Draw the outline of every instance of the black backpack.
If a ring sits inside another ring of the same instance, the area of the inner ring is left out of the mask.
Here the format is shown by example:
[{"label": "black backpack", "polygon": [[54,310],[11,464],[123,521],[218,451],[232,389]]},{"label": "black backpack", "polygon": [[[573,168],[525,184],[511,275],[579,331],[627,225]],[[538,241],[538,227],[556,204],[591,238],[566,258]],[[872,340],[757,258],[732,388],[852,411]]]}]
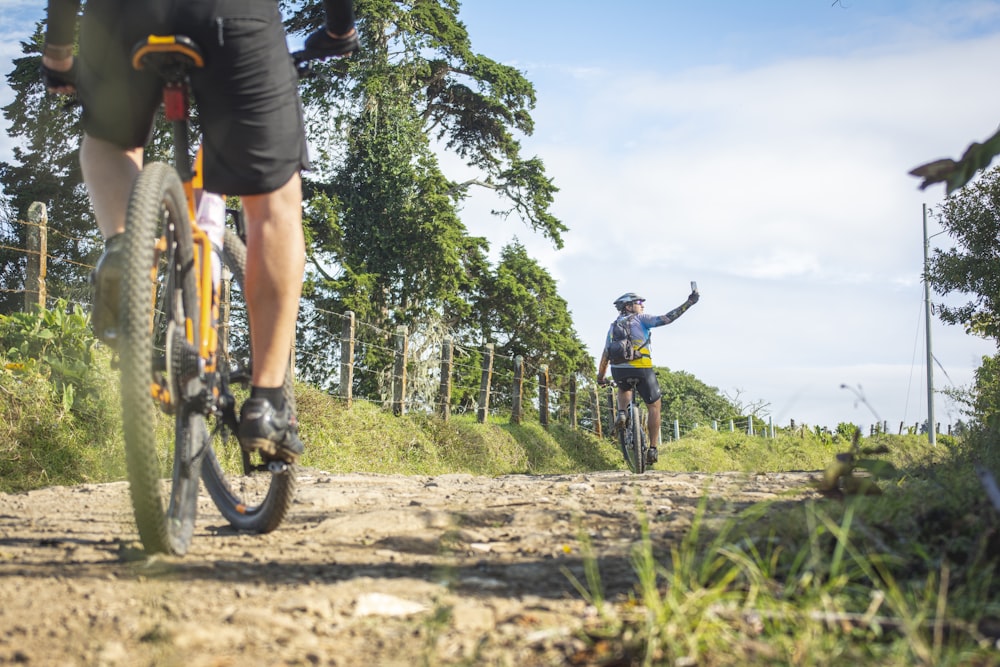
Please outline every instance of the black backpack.
[{"label": "black backpack", "polygon": [[619,364],[632,361],[642,356],[639,350],[635,345],[631,335],[631,326],[637,315],[633,314],[617,318],[612,325],[611,334],[611,339],[606,346],[607,357],[611,364]]}]

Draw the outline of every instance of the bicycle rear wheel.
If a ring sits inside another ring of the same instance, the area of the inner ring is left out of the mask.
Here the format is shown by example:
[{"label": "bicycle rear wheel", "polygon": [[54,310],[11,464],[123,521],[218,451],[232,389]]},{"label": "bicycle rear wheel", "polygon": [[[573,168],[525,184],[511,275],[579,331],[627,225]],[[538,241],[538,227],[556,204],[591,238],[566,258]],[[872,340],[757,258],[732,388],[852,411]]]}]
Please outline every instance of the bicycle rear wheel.
[{"label": "bicycle rear wheel", "polygon": [[[236,406],[234,402],[228,420],[220,416],[213,429],[212,445],[209,449],[202,467],[202,477],[209,494],[222,515],[234,528],[262,533],[273,531],[281,524],[293,501],[295,482],[294,467],[280,462],[266,462],[259,455],[244,453],[230,431],[235,425]],[[223,258],[240,288],[244,286],[246,259],[246,246],[233,231],[226,229]],[[230,395],[230,363],[220,352],[219,365],[224,391]],[[290,370],[286,372],[284,388],[285,400],[294,408],[294,396]]]},{"label": "bicycle rear wheel", "polygon": [[[133,188],[128,207],[125,237],[127,261],[121,289],[121,392],[127,469],[131,498],[140,539],[147,553],[185,554],[193,534],[197,504],[200,460],[208,438],[203,415],[183,399],[183,394],[196,390],[197,377],[197,360],[184,336],[189,324],[197,330],[199,315],[191,230],[184,190],[174,167],[155,162],[143,168]],[[174,419],[173,462],[161,461],[154,429],[162,411]],[[172,471],[168,498],[164,506],[162,474],[169,467]]]}]

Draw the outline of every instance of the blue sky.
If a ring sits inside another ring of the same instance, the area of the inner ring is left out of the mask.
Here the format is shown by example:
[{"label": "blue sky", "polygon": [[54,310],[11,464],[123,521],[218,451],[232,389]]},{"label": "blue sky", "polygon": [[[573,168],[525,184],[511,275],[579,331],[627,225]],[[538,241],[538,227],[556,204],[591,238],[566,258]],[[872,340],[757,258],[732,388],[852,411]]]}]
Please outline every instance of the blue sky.
[{"label": "blue sky", "polygon": [[[992,1],[940,1],[788,0],[760,2],[650,0],[609,3],[558,0],[495,2],[468,0],[460,12],[476,51],[521,69],[536,88],[535,133],[522,141],[526,155],[539,155],[560,190],[552,212],[571,228],[560,251],[516,221],[491,219],[492,195],[482,192],[466,203],[462,217],[472,233],[488,237],[496,250],[516,237],[556,278],[582,338],[596,358],[613,311],[611,300],[626,290],[644,294],[649,312],[663,313],[685,300],[691,279],[698,281],[703,300],[680,320],[653,333],[654,362],[689,373],[745,403],[764,402],[775,424],[871,424],[877,415],[894,429],[926,419],[922,261],[922,203],[932,207],[943,199],[943,187],[921,192],[907,170],[930,159],[958,156],[971,141],[989,137],[1000,123],[1000,91],[993,84],[1000,55],[1000,5]],[[934,321],[935,386],[968,385],[981,356],[994,352],[994,345]],[[43,11],[35,3],[0,0],[0,59],[8,62]],[[936,419],[945,425],[961,417],[945,397],[937,396]],[[447,157],[442,162],[453,178],[462,178],[462,166]],[[862,390],[870,409],[841,384]],[[9,144],[0,136],[0,159],[9,159]],[[932,238],[932,246],[948,246],[947,235]],[[0,104],[10,101],[10,91],[0,88]]]}]

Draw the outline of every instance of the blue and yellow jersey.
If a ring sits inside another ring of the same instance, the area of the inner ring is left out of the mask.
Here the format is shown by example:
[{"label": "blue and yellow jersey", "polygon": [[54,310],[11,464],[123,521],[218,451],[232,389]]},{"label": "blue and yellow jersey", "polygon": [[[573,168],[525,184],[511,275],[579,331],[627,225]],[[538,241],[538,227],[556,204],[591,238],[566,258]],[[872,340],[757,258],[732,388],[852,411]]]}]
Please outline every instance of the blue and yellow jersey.
[{"label": "blue and yellow jersey", "polygon": [[[651,329],[671,323],[683,314],[690,306],[689,301],[663,315],[635,314],[621,316],[632,320],[630,324],[631,338],[635,347],[640,353],[639,357],[631,361],[609,365],[613,368],[653,368],[653,363],[651,357]],[[614,326],[614,322],[609,326],[605,348],[612,341]]]}]

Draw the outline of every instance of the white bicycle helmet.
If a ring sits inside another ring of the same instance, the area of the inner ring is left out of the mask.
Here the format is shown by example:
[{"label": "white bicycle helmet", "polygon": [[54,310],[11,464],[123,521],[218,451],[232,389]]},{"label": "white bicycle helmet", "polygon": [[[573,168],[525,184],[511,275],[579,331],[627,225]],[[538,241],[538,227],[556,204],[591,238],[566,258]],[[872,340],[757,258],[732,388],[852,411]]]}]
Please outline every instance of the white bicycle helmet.
[{"label": "white bicycle helmet", "polygon": [[616,308],[621,313],[628,304],[638,301],[644,301],[645,299],[639,295],[633,292],[629,292],[622,295],[615,300],[613,304]]}]

